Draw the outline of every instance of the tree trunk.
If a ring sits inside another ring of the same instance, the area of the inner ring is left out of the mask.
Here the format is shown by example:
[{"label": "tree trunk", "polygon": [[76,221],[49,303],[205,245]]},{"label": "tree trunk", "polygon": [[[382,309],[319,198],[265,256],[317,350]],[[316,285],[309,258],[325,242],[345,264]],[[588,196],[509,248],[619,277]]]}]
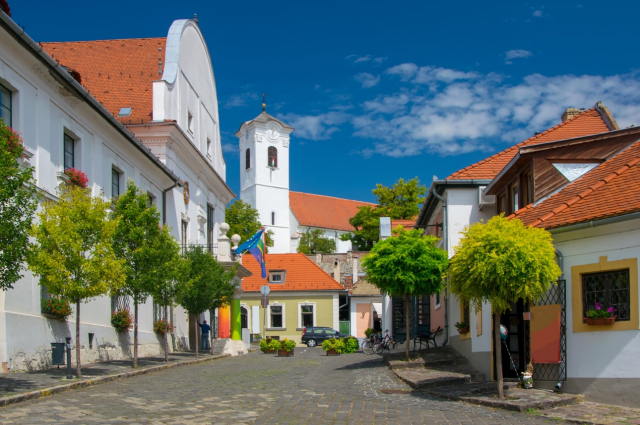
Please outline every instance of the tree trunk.
[{"label": "tree trunk", "polygon": [[494,313],[494,329],[495,351],[495,362],[497,382],[498,392],[498,397],[500,400],[504,399],[504,390],[503,385],[504,385],[502,365],[501,336],[500,338],[500,313]]},{"label": "tree trunk", "polygon": [[81,362],[80,339],[80,301],[77,301],[76,304],[76,360],[77,376],[80,380],[82,378],[81,367]]},{"label": "tree trunk", "polygon": [[213,319],[215,312],[215,310],[210,310],[210,324],[209,322],[210,329],[209,333],[210,345],[211,354],[213,355],[214,354],[213,337]]},{"label": "tree trunk", "polygon": [[[196,330],[195,334],[196,338],[196,345],[195,349],[196,359],[198,358],[199,342],[199,319],[196,319]],[[197,318],[197,315],[196,316]]]},{"label": "tree trunk", "polygon": [[169,325],[168,314],[168,306],[164,306],[164,313],[166,326],[164,334],[164,340],[165,362],[169,363],[168,362],[168,347],[169,349],[168,342]]},{"label": "tree trunk", "polygon": [[405,305],[406,325],[406,330],[405,353],[407,362],[409,361],[410,357],[409,358],[410,348],[410,334],[411,310],[410,306],[411,298],[410,294],[405,295],[405,299],[406,307]]},{"label": "tree trunk", "polygon": [[138,352],[138,306],[137,297],[134,297],[134,355],[132,368],[136,368],[137,366]]}]

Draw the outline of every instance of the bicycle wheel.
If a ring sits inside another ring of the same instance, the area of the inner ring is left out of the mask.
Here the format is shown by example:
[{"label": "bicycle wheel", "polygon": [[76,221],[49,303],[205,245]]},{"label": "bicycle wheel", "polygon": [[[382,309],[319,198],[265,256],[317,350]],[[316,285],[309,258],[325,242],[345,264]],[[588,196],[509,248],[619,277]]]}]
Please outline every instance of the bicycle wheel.
[{"label": "bicycle wheel", "polygon": [[373,346],[373,345],[370,340],[365,340],[362,344],[362,346],[361,347],[364,354],[370,355],[374,353]]},{"label": "bicycle wheel", "polygon": [[385,347],[385,344],[383,343],[376,343],[375,345],[374,343],[373,349],[376,354],[379,354],[383,352]]}]

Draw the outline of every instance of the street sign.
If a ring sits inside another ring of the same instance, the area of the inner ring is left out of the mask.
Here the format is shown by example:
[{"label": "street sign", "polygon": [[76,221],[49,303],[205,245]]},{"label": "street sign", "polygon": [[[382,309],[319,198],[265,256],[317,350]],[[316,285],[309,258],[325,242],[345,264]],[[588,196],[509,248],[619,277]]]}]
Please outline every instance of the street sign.
[{"label": "street sign", "polygon": [[265,285],[263,285],[260,290],[261,294],[264,295],[268,295],[270,293],[270,289],[269,286]]},{"label": "street sign", "polygon": [[268,295],[262,295],[261,300],[261,307],[265,308],[266,309],[269,305],[269,299]]}]

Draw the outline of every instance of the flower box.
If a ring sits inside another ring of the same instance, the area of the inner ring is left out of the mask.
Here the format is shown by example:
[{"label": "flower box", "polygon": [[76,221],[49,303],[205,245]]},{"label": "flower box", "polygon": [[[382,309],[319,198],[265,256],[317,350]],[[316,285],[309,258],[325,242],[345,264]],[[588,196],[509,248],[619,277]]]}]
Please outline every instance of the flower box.
[{"label": "flower box", "polygon": [[289,357],[294,356],[294,349],[293,349],[290,351],[284,350],[286,349],[280,349],[282,350],[278,350],[278,357]]},{"label": "flower box", "polygon": [[612,317],[606,318],[597,318],[593,319],[589,318],[584,318],[585,323],[589,326],[613,325],[617,318],[617,315]]},{"label": "flower box", "polygon": [[459,333],[459,334],[463,335],[468,333],[469,331],[468,327],[463,327],[465,328],[459,328],[457,329]]},{"label": "flower box", "polygon": [[338,355],[339,357],[340,353],[340,352],[337,351],[337,350],[332,348],[332,349],[327,350],[326,353],[327,351],[327,356],[332,355]]}]

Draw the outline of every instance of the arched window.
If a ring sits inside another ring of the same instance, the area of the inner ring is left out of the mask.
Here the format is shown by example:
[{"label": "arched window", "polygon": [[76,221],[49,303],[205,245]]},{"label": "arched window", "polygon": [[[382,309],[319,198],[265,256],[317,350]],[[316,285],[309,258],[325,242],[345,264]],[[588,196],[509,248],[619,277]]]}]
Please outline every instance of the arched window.
[{"label": "arched window", "polygon": [[268,149],[268,166],[273,168],[277,168],[278,167],[277,158],[277,150],[274,146],[270,146]]},{"label": "arched window", "polygon": [[250,150],[248,147],[245,152],[245,168],[247,171],[250,167]]},{"label": "arched window", "polygon": [[272,225],[275,225],[275,212],[272,212],[271,215],[271,221]]}]

